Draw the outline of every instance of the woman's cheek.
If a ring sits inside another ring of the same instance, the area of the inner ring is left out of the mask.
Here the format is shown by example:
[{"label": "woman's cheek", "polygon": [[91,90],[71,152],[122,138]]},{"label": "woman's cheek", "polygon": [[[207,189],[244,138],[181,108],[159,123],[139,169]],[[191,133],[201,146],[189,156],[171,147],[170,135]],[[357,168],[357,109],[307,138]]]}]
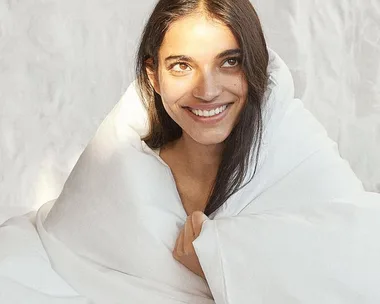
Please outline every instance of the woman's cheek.
[{"label": "woman's cheek", "polygon": [[165,103],[172,105],[178,103],[182,104],[186,101],[184,100],[190,98],[187,96],[191,96],[191,88],[190,81],[186,83],[187,82],[182,80],[180,81],[165,81],[161,86],[161,96]]},{"label": "woman's cheek", "polygon": [[221,84],[226,88],[228,88],[236,94],[239,95],[244,95],[247,91],[248,87],[247,86],[247,81],[246,81],[244,76],[237,74],[234,75],[228,75],[224,77],[221,77],[222,80]]},{"label": "woman's cheek", "polygon": [[169,105],[171,105],[175,104],[178,99],[176,91],[172,89],[164,87],[161,92],[162,92],[161,97],[164,102]]}]

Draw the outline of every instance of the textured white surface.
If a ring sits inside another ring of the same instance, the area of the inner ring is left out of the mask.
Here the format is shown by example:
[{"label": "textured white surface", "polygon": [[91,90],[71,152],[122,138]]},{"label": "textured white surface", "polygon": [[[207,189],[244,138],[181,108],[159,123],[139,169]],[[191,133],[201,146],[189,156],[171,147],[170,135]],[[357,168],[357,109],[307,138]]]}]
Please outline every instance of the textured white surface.
[{"label": "textured white surface", "polygon": [[[156,1],[148,0],[143,2],[114,0],[75,1],[41,0],[0,0],[0,221],[7,216],[35,208],[58,196],[66,179],[81,153],[103,119],[119,99],[133,79],[133,67],[135,50],[144,22]],[[380,192],[380,0],[352,0],[330,1],[307,0],[299,1],[255,0],[254,3],[261,17],[269,45],[281,55],[290,68],[295,79],[296,94],[326,127],[331,137],[338,142],[342,156],[347,159],[368,190]]]}]

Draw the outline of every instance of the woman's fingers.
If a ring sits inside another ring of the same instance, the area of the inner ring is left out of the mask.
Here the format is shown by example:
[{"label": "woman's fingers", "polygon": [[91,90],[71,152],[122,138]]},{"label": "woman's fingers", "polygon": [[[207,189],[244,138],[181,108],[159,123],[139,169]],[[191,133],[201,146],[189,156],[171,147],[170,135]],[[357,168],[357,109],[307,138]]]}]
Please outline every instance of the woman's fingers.
[{"label": "woman's fingers", "polygon": [[192,243],[199,235],[201,231],[202,227],[204,221],[208,219],[208,218],[203,212],[199,211],[195,211],[193,214],[187,217],[185,224],[178,237],[175,245],[174,256],[180,257],[184,255],[188,255],[195,254],[195,251]]},{"label": "woman's fingers", "polygon": [[184,255],[184,229],[182,229],[176,241],[176,242],[174,253],[175,258],[176,256],[180,257]]},{"label": "woman's fingers", "polygon": [[173,257],[179,262],[191,271],[201,277],[205,279],[205,276],[194,248],[192,243],[200,233],[202,226],[203,222],[209,218],[201,212],[196,212],[187,218],[185,223],[178,236],[173,253]]},{"label": "woman's fingers", "polygon": [[194,239],[195,239],[199,236],[202,229],[202,226],[203,224],[208,218],[203,212],[199,211],[195,211],[192,215],[192,225],[194,233]]},{"label": "woman's fingers", "polygon": [[187,255],[193,252],[194,250],[192,244],[193,240],[195,239],[193,227],[192,223],[191,216],[188,216],[183,230],[184,230],[184,246],[183,251],[184,249],[184,254]]}]

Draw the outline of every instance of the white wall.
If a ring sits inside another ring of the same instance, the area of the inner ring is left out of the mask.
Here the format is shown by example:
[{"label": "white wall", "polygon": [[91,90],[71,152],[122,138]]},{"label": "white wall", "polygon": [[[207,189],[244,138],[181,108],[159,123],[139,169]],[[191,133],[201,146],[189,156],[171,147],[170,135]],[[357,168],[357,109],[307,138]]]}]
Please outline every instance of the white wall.
[{"label": "white wall", "polygon": [[[136,47],[144,22],[156,1],[150,0],[139,1],[125,0],[60,1],[56,0],[0,0],[0,213],[4,217],[9,213],[18,213],[31,208],[36,208],[45,202],[58,196],[67,177],[81,153],[103,119],[119,99],[133,78],[133,64]],[[297,1],[255,0],[255,4],[262,19],[269,45],[281,55],[289,65],[295,78],[297,96],[302,98],[307,106],[326,127],[332,138],[338,141],[342,156],[349,160],[353,168],[369,190],[380,191],[380,0],[349,0],[329,1],[307,0]]]}]

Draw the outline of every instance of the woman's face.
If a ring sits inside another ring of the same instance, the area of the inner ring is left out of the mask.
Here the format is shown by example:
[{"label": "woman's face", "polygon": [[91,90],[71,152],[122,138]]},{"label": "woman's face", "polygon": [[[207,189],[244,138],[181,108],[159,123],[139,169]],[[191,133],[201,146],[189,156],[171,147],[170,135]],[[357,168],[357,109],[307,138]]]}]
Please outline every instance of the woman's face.
[{"label": "woman's face", "polygon": [[221,143],[227,138],[236,124],[240,113],[245,105],[247,94],[247,83],[241,65],[241,54],[238,42],[228,27],[219,22],[208,19],[201,15],[192,15],[172,23],[167,32],[159,52],[158,80],[150,73],[150,77],[157,93],[161,95],[164,107],[172,119],[182,128],[184,136],[189,136],[195,141],[204,145],[213,145]]}]

